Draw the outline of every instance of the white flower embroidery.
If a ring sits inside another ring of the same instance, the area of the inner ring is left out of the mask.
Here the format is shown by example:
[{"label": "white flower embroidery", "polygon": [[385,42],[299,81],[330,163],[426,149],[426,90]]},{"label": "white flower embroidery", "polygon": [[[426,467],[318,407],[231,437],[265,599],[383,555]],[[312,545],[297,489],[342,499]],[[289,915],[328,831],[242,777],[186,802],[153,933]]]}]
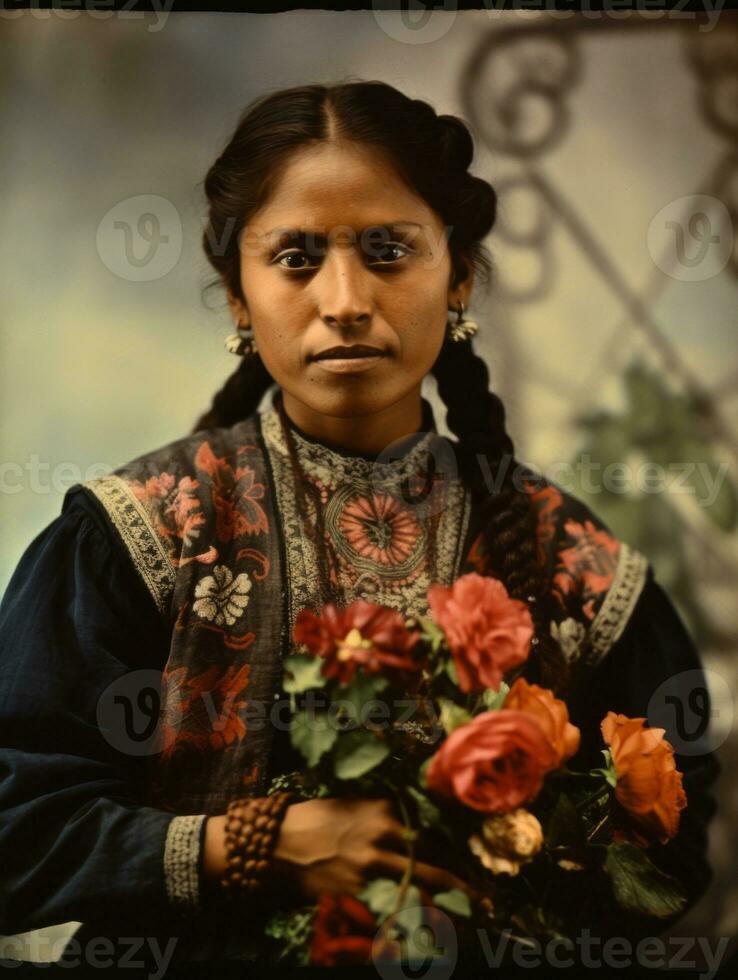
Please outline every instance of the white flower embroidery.
[{"label": "white flower embroidery", "polygon": [[570,617],[557,625],[553,620],[550,625],[550,631],[552,636],[558,643],[567,659],[575,662],[581,654],[581,645],[585,636],[585,628],[583,624]]},{"label": "white flower embroidery", "polygon": [[213,574],[202,579],[195,588],[196,601],[192,604],[194,611],[203,619],[213,622],[216,626],[233,625],[242,614],[250,599],[249,594],[252,583],[247,573],[240,573],[235,580],[229,568],[223,564],[213,568]]}]

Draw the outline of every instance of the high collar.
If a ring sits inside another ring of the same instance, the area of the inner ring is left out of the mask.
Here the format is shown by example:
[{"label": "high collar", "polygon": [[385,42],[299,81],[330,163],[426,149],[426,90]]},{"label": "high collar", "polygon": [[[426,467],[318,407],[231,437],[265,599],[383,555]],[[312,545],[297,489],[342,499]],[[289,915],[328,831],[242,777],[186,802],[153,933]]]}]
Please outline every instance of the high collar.
[{"label": "high collar", "polygon": [[[348,450],[344,448],[315,438],[304,431],[285,413],[288,425],[294,437],[298,452],[301,456],[305,453],[313,457],[319,455],[328,460],[332,457],[340,464],[342,469],[355,463],[357,470],[363,470],[366,464],[383,464],[414,459],[418,456],[417,449],[425,450],[437,433],[434,415],[431,405],[425,398],[421,398],[422,410],[422,422],[420,431],[413,433],[380,454],[366,454]],[[272,397],[272,412],[279,417],[278,404],[282,392],[278,389]]]}]

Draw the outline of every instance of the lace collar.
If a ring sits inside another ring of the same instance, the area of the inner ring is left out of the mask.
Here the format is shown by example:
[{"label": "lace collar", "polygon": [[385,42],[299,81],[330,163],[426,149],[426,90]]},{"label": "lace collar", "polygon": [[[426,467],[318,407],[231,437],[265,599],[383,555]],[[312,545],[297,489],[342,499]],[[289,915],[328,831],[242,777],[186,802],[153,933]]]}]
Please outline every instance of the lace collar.
[{"label": "lace collar", "polygon": [[[385,452],[373,456],[350,452],[326,444],[310,436],[290,420],[289,425],[294,439],[299,461],[306,475],[315,476],[329,472],[333,474],[335,483],[362,481],[380,482],[400,480],[427,470],[429,454],[434,452],[439,441],[446,442],[437,432],[433,411],[429,402],[424,397],[422,401],[423,419],[423,428],[398,446],[389,446]],[[285,456],[289,454],[276,404],[280,392],[276,392],[272,400],[272,406],[266,411],[261,413],[262,431],[272,446]]]}]

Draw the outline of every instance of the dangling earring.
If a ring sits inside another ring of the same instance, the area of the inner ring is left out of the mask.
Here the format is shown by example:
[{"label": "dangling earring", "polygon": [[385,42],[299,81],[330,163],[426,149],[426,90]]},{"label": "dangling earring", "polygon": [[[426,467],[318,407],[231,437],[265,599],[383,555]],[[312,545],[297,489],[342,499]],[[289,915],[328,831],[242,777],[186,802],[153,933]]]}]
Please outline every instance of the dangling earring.
[{"label": "dangling earring", "polygon": [[225,338],[224,345],[229,352],[240,356],[249,357],[254,356],[257,352],[256,342],[253,335],[253,331],[251,327],[244,327],[239,324],[237,327],[237,333],[232,334]]},{"label": "dangling earring", "polygon": [[455,323],[450,325],[449,330],[450,339],[455,342],[460,342],[468,339],[472,337],[477,333],[479,326],[477,322],[470,318],[463,317],[464,309],[463,303],[460,300],[457,312],[457,319]]}]

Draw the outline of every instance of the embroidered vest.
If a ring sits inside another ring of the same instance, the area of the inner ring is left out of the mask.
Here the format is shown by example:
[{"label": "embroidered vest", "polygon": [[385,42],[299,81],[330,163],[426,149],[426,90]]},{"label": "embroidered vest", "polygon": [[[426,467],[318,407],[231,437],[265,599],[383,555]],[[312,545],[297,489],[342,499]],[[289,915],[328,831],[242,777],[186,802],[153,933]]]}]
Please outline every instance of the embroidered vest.
[{"label": "embroidered vest", "polygon": [[[269,714],[281,691],[282,661],[289,652],[294,619],[301,608],[321,609],[315,548],[301,523],[288,452],[277,409],[273,406],[230,427],[200,431],[133,460],[106,476],[73,486],[67,493],[91,492],[101,504],[168,628],[170,647],[164,653],[157,752],[148,758],[148,803],[180,814],[221,814],[233,797],[265,794],[275,737]],[[292,427],[301,470],[319,494],[334,578],[347,602],[361,596],[411,614],[428,615],[426,589],[433,581],[449,585],[467,571],[486,572],[483,538],[471,506],[470,492],[456,476],[454,442],[437,434],[429,403],[423,400],[425,432],[396,458],[368,459],[331,449]],[[620,636],[649,572],[646,558],[613,535],[583,503],[541,478],[533,496],[537,520],[538,555],[551,580],[551,630],[571,663],[592,667]],[[430,453],[437,464],[432,491],[418,504],[414,495],[425,481]]]}]

